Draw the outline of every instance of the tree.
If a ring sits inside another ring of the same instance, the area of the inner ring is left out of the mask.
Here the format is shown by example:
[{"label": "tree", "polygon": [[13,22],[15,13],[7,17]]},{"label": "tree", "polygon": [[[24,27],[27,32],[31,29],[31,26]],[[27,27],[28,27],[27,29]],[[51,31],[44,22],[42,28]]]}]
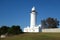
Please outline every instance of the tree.
[{"label": "tree", "polygon": [[9,27],[7,26],[2,26],[0,29],[1,30],[1,34],[5,34],[9,32],[8,31]]},{"label": "tree", "polygon": [[20,27],[21,26],[17,26],[13,25],[9,30],[8,34],[9,32],[9,34],[13,34],[13,35],[22,33],[22,31]]},{"label": "tree", "polygon": [[43,28],[47,28],[46,20],[41,20],[42,29]]},{"label": "tree", "polygon": [[57,26],[59,25],[59,21],[56,19],[50,17],[46,19],[46,22],[48,26],[48,28],[59,28]]},{"label": "tree", "polygon": [[6,35],[10,35],[10,34],[14,35],[18,34],[23,33],[22,28],[21,30],[20,26],[16,25],[18,26],[13,25],[12,27],[5,26],[1,26],[0,31],[0,35],[5,34]]},{"label": "tree", "polygon": [[41,20],[44,21],[42,23],[44,24],[44,28],[47,28],[45,27],[50,28],[58,28],[59,24],[59,22],[56,18],[52,18],[50,17],[45,20]]}]

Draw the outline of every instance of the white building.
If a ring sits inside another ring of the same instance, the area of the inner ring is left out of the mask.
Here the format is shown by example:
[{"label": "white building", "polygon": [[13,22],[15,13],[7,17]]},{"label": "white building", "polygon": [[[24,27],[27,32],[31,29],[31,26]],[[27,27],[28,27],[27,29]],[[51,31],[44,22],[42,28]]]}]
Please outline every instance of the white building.
[{"label": "white building", "polygon": [[24,27],[24,32],[59,32],[60,34],[60,28],[55,28],[43,29],[41,25],[36,26],[37,14],[35,7],[33,7],[31,12],[30,15],[31,13],[30,22],[30,28],[28,25],[25,29]]},{"label": "white building", "polygon": [[31,12],[30,15],[31,13],[30,20],[30,28],[28,25],[25,29],[24,27],[24,32],[40,32],[41,30],[41,25],[36,26],[37,14],[35,7],[33,7]]}]

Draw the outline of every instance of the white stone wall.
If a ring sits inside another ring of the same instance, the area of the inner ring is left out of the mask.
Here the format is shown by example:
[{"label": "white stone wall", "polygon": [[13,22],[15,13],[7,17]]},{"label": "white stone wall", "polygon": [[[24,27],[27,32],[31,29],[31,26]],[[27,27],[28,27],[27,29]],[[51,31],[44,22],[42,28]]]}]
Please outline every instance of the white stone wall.
[{"label": "white stone wall", "polygon": [[60,32],[60,28],[52,28],[50,29],[42,29],[42,32]]},{"label": "white stone wall", "polygon": [[24,32],[40,32],[40,29],[42,28],[38,27],[32,27],[34,28],[26,27],[28,28],[24,28]]}]

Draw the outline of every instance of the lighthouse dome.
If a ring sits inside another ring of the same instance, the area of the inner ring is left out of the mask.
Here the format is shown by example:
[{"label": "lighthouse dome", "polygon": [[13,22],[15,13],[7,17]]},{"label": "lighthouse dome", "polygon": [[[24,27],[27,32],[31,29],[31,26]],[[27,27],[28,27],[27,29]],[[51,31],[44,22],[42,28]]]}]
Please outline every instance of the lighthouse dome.
[{"label": "lighthouse dome", "polygon": [[33,5],[32,12],[35,12],[35,7]]}]

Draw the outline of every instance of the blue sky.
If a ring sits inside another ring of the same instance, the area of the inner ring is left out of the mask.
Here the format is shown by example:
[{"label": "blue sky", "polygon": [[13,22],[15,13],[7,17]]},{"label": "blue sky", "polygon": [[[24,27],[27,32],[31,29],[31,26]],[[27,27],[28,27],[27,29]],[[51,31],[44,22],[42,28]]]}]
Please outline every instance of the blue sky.
[{"label": "blue sky", "polygon": [[16,25],[20,25],[22,29],[27,26],[29,26],[30,22],[30,15],[31,9],[34,5],[36,8],[37,13],[38,11],[37,16],[37,25],[40,24],[42,19],[45,19],[49,17],[57,18],[60,22],[60,0],[0,0],[0,26],[5,25],[9,26]]}]

